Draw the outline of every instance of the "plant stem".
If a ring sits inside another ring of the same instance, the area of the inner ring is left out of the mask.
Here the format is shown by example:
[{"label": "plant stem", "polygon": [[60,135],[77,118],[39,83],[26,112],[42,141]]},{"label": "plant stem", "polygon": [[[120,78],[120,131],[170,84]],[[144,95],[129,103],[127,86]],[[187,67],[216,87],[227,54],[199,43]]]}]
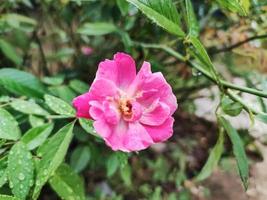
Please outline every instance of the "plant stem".
[{"label": "plant stem", "polygon": [[[187,60],[186,57],[177,52],[171,48],[164,45],[154,44],[149,44],[137,42],[134,42],[134,44],[147,48],[161,49],[165,51],[171,55],[184,62],[188,62],[191,66],[195,68],[212,81],[212,82],[217,83],[215,79],[205,70],[201,67],[200,67],[195,63],[192,61]],[[247,87],[241,86],[239,86],[221,79],[220,80],[221,84],[226,88],[228,88],[241,91],[247,93],[262,97],[267,98],[267,93],[259,90]]]}]

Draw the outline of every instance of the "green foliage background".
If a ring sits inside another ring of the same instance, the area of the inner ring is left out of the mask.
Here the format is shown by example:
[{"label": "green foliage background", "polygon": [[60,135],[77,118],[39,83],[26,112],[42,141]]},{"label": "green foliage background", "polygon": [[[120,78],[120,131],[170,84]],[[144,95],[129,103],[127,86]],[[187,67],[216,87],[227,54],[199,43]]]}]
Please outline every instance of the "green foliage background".
[{"label": "green foliage background", "polygon": [[[230,122],[229,116],[237,116],[242,112],[246,112],[252,123],[256,120],[267,122],[266,103],[266,66],[265,62],[266,14],[267,2],[256,0],[219,0],[213,1],[167,0],[40,0],[9,0],[0,2],[0,194],[0,199],[50,199],[59,198],[69,200],[102,199],[143,199],[160,200],[189,199],[194,198],[193,188],[209,177],[222,160],[236,159],[236,166],[245,190],[249,184],[249,161],[254,162],[246,154],[252,153],[260,156],[256,148],[248,150],[247,147],[254,144],[254,140],[245,129],[241,137]],[[92,126],[92,121],[83,119],[77,120],[71,102],[74,97],[87,91],[95,75],[98,63],[105,58],[111,58],[116,51],[123,51],[132,55],[139,65],[143,60],[151,61],[153,71],[162,71],[171,84],[179,102],[179,108],[175,116],[174,137],[165,144],[137,153],[126,154],[121,152],[112,152],[98,136]],[[212,85],[218,88],[217,96],[220,100],[214,116],[218,123],[212,123],[195,116],[195,100],[202,89],[211,90]],[[251,105],[242,98],[243,93],[251,94],[257,98],[257,102]],[[234,84],[229,75],[244,80],[245,86]],[[233,33],[237,33],[238,42],[229,41]],[[206,147],[201,147],[200,137],[208,140]],[[251,41],[258,41],[257,45],[252,47],[244,46]],[[238,52],[233,50],[243,46],[249,52]],[[93,51],[88,55],[83,52],[83,48],[89,48]],[[236,26],[244,27],[244,31],[236,30]],[[195,125],[202,127],[203,131],[194,129]],[[203,191],[204,198],[208,198],[209,194]],[[248,66],[242,68],[242,59]],[[203,155],[191,153],[199,150]],[[246,60],[249,56],[255,59]],[[261,63],[256,62],[261,59]]]}]

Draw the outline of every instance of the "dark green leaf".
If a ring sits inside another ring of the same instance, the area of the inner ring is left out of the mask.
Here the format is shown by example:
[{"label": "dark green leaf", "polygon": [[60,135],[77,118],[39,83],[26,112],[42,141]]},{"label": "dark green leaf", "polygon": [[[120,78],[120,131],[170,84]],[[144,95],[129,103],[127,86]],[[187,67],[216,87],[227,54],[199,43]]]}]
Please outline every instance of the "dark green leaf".
[{"label": "dark green leaf", "polygon": [[5,139],[12,140],[16,140],[20,138],[21,134],[18,124],[14,117],[7,111],[4,109],[0,108],[0,138]]},{"label": "dark green leaf", "polygon": [[139,10],[140,10],[149,18],[158,25],[160,26],[169,32],[180,37],[184,37],[186,35],[185,34],[180,27],[180,23],[179,19],[180,19],[179,15],[174,5],[171,0],[153,1],[155,0],[126,0],[136,6]]},{"label": "dark green leaf", "polygon": [[66,164],[61,164],[56,171],[49,181],[50,184],[53,189],[62,199],[67,200],[86,200],[83,180]]},{"label": "dark green leaf", "polygon": [[265,113],[261,113],[263,114],[258,114],[254,117],[257,119],[262,122],[267,124],[267,114]]},{"label": "dark green leaf", "polygon": [[7,89],[9,91],[16,94],[21,95],[32,97],[42,98],[44,93],[44,89],[43,86],[36,77],[33,76],[33,75],[26,72],[14,69],[8,68],[4,68],[0,70],[0,85]]},{"label": "dark green leaf", "polygon": [[52,95],[56,96],[65,101],[69,103],[71,103],[74,97],[75,98],[77,96],[75,92],[68,86],[64,85],[58,85],[60,86],[55,86],[49,87],[49,91],[53,94]]},{"label": "dark green leaf", "polygon": [[249,171],[247,157],[244,149],[244,145],[240,137],[237,132],[232,126],[229,122],[228,119],[227,121],[223,116],[219,117],[219,121],[226,131],[230,139],[233,146],[233,150],[235,157],[236,158],[240,176],[243,183],[245,189],[247,189],[248,185],[248,181]]},{"label": "dark green leaf", "polygon": [[79,80],[75,79],[73,80],[71,80],[69,84],[70,87],[75,91],[80,94],[87,92],[89,90],[89,86],[85,83]]},{"label": "dark green leaf", "polygon": [[231,116],[235,116],[239,115],[243,108],[242,104],[241,104],[238,102],[236,102],[232,100],[228,97],[227,96],[223,96],[222,100],[221,101],[221,106],[223,111],[227,114]]},{"label": "dark green leaf", "polygon": [[90,148],[87,146],[78,146],[72,153],[71,155],[70,162],[71,167],[73,168],[75,172],[81,172],[87,165],[90,159],[91,155]]},{"label": "dark green leaf", "polygon": [[27,114],[33,114],[43,116],[49,115],[49,113],[33,101],[27,101],[19,99],[16,99],[12,101],[10,105],[11,105],[12,108],[20,112]]},{"label": "dark green leaf", "polygon": [[120,10],[120,11],[124,17],[128,12],[129,8],[129,3],[125,0],[116,0],[116,2]]},{"label": "dark green leaf", "polygon": [[44,143],[46,139],[50,134],[51,133],[53,128],[53,124],[43,124],[45,125],[38,126],[33,128],[29,130],[22,136],[21,141],[25,143],[28,149],[30,150],[34,149]]},{"label": "dark green leaf", "polygon": [[6,156],[2,158],[0,160],[0,189],[7,181],[7,156]]},{"label": "dark green leaf", "polygon": [[123,182],[124,180],[125,185],[130,186],[131,186],[132,182],[132,173],[131,168],[128,164],[126,165],[122,167],[121,167],[120,172]]},{"label": "dark green leaf", "polygon": [[21,65],[23,60],[22,59],[17,53],[15,49],[11,44],[6,41],[2,39],[0,39],[0,48],[3,53],[6,57],[12,61],[17,65]]},{"label": "dark green leaf", "polygon": [[113,153],[112,155],[111,153],[111,157],[110,155],[106,163],[107,172],[107,176],[110,177],[116,172],[119,166],[119,164],[120,164],[117,156],[116,153]]},{"label": "dark green leaf", "polygon": [[220,159],[223,152],[224,137],[223,132],[224,131],[221,131],[218,138],[217,142],[213,148],[210,153],[207,161],[204,166],[201,170],[199,174],[197,175],[196,179],[197,181],[201,181],[205,179],[210,176],[214,169],[217,165]]},{"label": "dark green leaf", "polygon": [[71,116],[69,117],[74,117],[75,115],[75,111],[72,106],[71,106],[66,102],[56,97],[49,95],[45,95],[45,102],[49,107],[52,110],[56,113],[62,115]]},{"label": "dark green leaf", "polygon": [[37,167],[36,178],[36,184],[33,193],[33,199],[37,199],[41,190],[41,189],[48,180],[53,174],[63,161],[67,152],[67,150],[71,141],[73,134],[72,134],[74,123],[74,122],[68,124],[62,128],[55,134],[50,138],[41,146],[39,147],[37,152],[37,156],[41,157],[41,159],[37,164],[36,169]]},{"label": "dark green leaf", "polygon": [[11,188],[13,194],[17,197],[21,199],[26,199],[27,196],[33,183],[33,175],[34,169],[32,157],[31,153],[27,149],[26,145],[21,142],[19,142],[13,146],[10,151],[8,157],[8,166],[7,170],[10,188]]}]

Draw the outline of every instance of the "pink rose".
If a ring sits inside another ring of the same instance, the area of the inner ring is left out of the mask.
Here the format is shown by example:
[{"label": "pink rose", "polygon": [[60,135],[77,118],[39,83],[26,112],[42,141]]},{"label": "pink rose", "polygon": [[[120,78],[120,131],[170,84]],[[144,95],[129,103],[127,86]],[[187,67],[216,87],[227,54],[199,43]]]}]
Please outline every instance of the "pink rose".
[{"label": "pink rose", "polygon": [[83,46],[82,48],[81,46],[81,51],[84,55],[88,56],[92,54],[93,50],[92,48],[87,46]]},{"label": "pink rose", "polygon": [[150,63],[144,62],[138,74],[136,74],[136,69],[135,62],[132,57],[124,53],[117,53],[112,60],[108,60],[102,61],[99,65],[95,80],[92,84],[90,90],[86,93],[73,99],[73,104],[77,111],[77,117],[90,118],[94,120],[93,125],[96,131],[114,151],[119,150],[126,152],[137,151],[145,149],[155,143],[164,141],[171,137],[173,133],[173,120],[172,115],[177,108],[177,102],[170,86],[160,72],[154,73],[151,72]]}]

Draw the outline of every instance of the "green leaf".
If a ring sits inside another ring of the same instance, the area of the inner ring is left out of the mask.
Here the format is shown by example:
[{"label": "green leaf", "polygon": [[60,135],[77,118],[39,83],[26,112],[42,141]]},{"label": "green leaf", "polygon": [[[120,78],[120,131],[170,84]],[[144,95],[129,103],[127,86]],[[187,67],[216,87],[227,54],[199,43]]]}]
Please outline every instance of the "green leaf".
[{"label": "green leaf", "polygon": [[21,65],[23,60],[22,59],[17,53],[13,46],[9,43],[6,41],[2,39],[0,39],[0,48],[4,55],[13,62],[17,65]]},{"label": "green leaf", "polygon": [[79,80],[75,79],[73,80],[71,80],[69,84],[70,88],[77,92],[77,93],[82,94],[88,91],[89,90],[89,86],[83,82]]},{"label": "green leaf", "polygon": [[217,2],[222,8],[227,9],[233,12],[237,12],[241,15],[246,16],[248,14],[250,5],[250,0],[216,0]]},{"label": "green leaf", "polygon": [[127,1],[123,0],[116,0],[116,2],[120,10],[120,11],[124,17],[128,12],[129,8],[129,3]]},{"label": "green leaf", "polygon": [[45,102],[49,107],[52,110],[56,113],[62,115],[71,116],[69,117],[74,117],[75,115],[75,111],[72,106],[71,106],[66,102],[56,97],[49,95],[45,95]]},{"label": "green leaf", "polygon": [[34,127],[40,126],[44,124],[45,122],[43,118],[32,115],[29,115],[29,121],[31,126]]},{"label": "green leaf", "polygon": [[94,121],[83,118],[79,118],[79,122],[82,128],[88,133],[96,137],[100,138],[100,136],[98,135],[93,127],[93,122]]},{"label": "green leaf", "polygon": [[8,166],[7,170],[8,174],[9,184],[13,194],[17,197],[21,199],[26,199],[27,196],[33,183],[33,175],[34,169],[32,157],[31,153],[27,149],[26,145],[21,142],[19,142],[13,146],[10,151],[8,157]]},{"label": "green leaf", "polygon": [[7,159],[8,157],[6,156],[0,159],[0,189],[7,181]]},{"label": "green leaf", "polygon": [[20,95],[24,95],[29,97],[33,97],[42,98],[44,93],[44,89],[43,86],[38,79],[31,74],[30,74],[26,72],[15,69],[9,68],[2,68],[4,69],[0,69],[0,86],[2,86],[11,92]]},{"label": "green leaf", "polygon": [[72,153],[70,159],[70,164],[72,168],[73,168],[76,173],[81,172],[87,165],[91,157],[91,152],[89,147],[87,146],[78,146]]},{"label": "green leaf", "polygon": [[4,139],[13,140],[17,140],[20,138],[21,134],[21,132],[19,128],[18,123],[15,119],[9,112],[4,109],[0,108],[0,138]]},{"label": "green leaf", "polygon": [[255,117],[256,119],[262,122],[267,124],[267,114],[265,113],[261,113],[263,114],[257,114]]},{"label": "green leaf", "polygon": [[61,85],[64,81],[64,77],[60,76],[56,76],[54,77],[44,77],[42,80],[45,84],[50,85]]},{"label": "green leaf", "polygon": [[128,164],[123,166],[122,166],[120,170],[120,172],[122,179],[124,182],[126,186],[131,186],[132,184],[132,173],[131,168]]},{"label": "green leaf", "polygon": [[160,26],[169,32],[179,37],[183,37],[186,35],[180,27],[180,20],[179,22],[180,17],[174,5],[171,0],[163,0],[159,1],[151,0],[126,0],[136,6],[139,10],[140,10],[149,18],[158,25]]},{"label": "green leaf", "polygon": [[77,32],[84,35],[93,36],[104,35],[112,33],[117,31],[117,27],[114,24],[110,23],[101,22],[97,22],[95,23],[87,23],[83,24],[80,28],[78,28]]},{"label": "green leaf", "polygon": [[53,129],[53,124],[49,123],[51,124],[46,124],[39,126],[33,128],[29,130],[22,136],[21,141],[24,142],[29,150],[32,150],[44,143],[47,137],[49,136]]},{"label": "green leaf", "polygon": [[224,118],[225,117],[220,116],[219,119],[219,121],[226,131],[230,139],[233,146],[233,151],[237,162],[239,173],[245,189],[247,189],[248,185],[248,181],[249,171],[248,163],[246,155],[244,148],[244,145],[240,137],[237,132],[232,126],[229,122],[229,121]]},{"label": "green leaf", "polygon": [[66,164],[61,164],[49,181],[50,184],[53,189],[62,199],[67,200],[86,200],[83,180]]},{"label": "green leaf", "polygon": [[239,115],[243,108],[242,104],[241,104],[238,102],[236,102],[232,100],[227,96],[223,96],[222,100],[221,101],[221,106],[223,111],[227,114],[231,116],[235,116]]},{"label": "green leaf", "polygon": [[120,164],[117,156],[116,153],[113,153],[112,155],[111,153],[111,157],[110,155],[106,163],[107,172],[107,176],[110,177],[116,172],[119,166],[119,164]]},{"label": "green leaf", "polygon": [[197,37],[199,34],[199,27],[198,22],[195,15],[191,0],[185,0],[186,15],[186,19],[189,35],[191,35]]},{"label": "green leaf", "polygon": [[69,103],[71,103],[74,97],[75,98],[77,96],[75,92],[68,86],[64,85],[58,85],[60,86],[55,86],[49,87],[49,91],[53,94],[52,95],[56,96],[65,101]]},{"label": "green leaf", "polygon": [[41,160],[37,163],[36,170],[36,184],[33,193],[33,199],[37,199],[41,190],[41,189],[48,180],[53,174],[63,161],[67,152],[70,143],[73,135],[72,133],[74,124],[74,122],[68,124],[62,128],[55,134],[50,138],[41,146],[39,147],[37,152],[37,156],[41,157]]},{"label": "green leaf", "polygon": [[210,153],[207,161],[204,166],[201,170],[199,174],[197,175],[196,179],[197,181],[201,181],[205,179],[210,176],[216,166],[217,166],[223,152],[224,138],[224,136],[223,131],[220,131],[219,137],[217,141],[217,142],[213,148]]},{"label": "green leaf", "polygon": [[20,112],[27,114],[32,114],[36,115],[45,116],[49,115],[49,113],[33,101],[27,101],[19,99],[16,99],[12,101],[10,105],[11,105],[12,108]]},{"label": "green leaf", "polygon": [[0,199],[3,200],[21,200],[15,197],[6,195],[1,195],[0,193]]}]

